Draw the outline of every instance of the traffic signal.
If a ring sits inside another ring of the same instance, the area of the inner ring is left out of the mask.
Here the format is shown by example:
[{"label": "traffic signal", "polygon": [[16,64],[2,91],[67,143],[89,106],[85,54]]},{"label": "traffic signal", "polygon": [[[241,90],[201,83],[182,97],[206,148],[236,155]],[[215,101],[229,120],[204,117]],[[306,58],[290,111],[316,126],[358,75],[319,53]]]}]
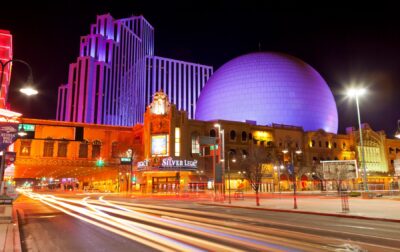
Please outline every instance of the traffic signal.
[{"label": "traffic signal", "polygon": [[104,165],[104,160],[102,158],[98,158],[100,159],[97,159],[96,164],[97,167],[103,167]]}]

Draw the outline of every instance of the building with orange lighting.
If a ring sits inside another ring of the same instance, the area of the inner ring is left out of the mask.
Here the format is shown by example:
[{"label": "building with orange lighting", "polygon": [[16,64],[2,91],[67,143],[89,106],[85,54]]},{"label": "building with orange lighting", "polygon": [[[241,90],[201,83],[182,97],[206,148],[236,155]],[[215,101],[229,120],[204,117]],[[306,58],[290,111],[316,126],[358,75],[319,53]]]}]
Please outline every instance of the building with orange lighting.
[{"label": "building with orange lighting", "polygon": [[[280,165],[286,166],[290,161],[290,155],[283,155],[282,150],[289,147],[302,150],[302,154],[294,157],[298,190],[335,190],[335,184],[329,181],[325,181],[318,175],[321,160],[355,160],[359,157],[358,132],[350,127],[345,134],[328,133],[322,130],[306,132],[300,127],[277,124],[266,126],[259,125],[249,122],[239,122],[222,120],[210,121],[188,120],[187,112],[178,110],[175,105],[170,103],[167,95],[158,91],[154,96],[144,115],[144,123],[129,127],[87,124],[22,118],[20,122],[20,131],[27,133],[25,137],[18,139],[12,147],[17,156],[13,175],[16,180],[34,179],[37,186],[61,190],[71,189],[107,191],[129,191],[129,181],[132,181],[132,191],[147,193],[205,192],[212,189],[215,176],[218,183],[221,170],[224,166],[226,175],[228,158],[221,159],[222,152],[219,129],[223,129],[225,155],[230,152],[237,157],[248,155],[252,145],[271,146],[277,151],[274,161],[264,166],[267,171],[262,179],[261,192],[278,191],[278,181],[280,190],[291,190],[292,182],[286,168],[279,171],[280,178],[276,169]],[[388,189],[397,188],[395,168],[400,152],[400,141],[386,138],[385,133],[372,130],[368,125],[364,123],[363,128],[369,189]],[[230,163],[230,189],[235,190],[244,184],[249,190],[240,163]],[[360,189],[361,178],[351,181],[351,189]],[[121,163],[121,158],[133,157],[133,165]],[[215,128],[215,123],[219,124],[221,128]],[[229,181],[225,175],[225,185]]]}]

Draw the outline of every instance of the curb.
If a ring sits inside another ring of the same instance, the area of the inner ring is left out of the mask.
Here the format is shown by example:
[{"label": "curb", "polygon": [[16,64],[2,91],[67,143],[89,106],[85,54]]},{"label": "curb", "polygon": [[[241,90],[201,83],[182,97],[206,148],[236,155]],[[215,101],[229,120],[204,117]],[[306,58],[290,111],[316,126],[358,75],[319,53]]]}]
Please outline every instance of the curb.
[{"label": "curb", "polygon": [[297,213],[299,214],[318,215],[325,216],[338,217],[349,218],[358,219],[371,220],[380,221],[393,222],[400,223],[400,219],[391,219],[375,217],[370,217],[353,215],[341,214],[327,213],[315,212],[296,210],[279,209],[265,208],[248,207],[244,206],[224,205],[220,204],[206,203],[199,203],[197,204],[204,205],[216,206],[225,207],[238,208],[255,210],[259,210],[277,212]]}]

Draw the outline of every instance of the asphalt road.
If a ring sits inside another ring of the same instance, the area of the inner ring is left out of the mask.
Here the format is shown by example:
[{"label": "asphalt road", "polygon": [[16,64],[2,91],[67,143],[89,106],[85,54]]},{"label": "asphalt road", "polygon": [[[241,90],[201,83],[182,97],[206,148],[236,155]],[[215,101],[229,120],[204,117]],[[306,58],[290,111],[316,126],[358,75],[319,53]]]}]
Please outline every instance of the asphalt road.
[{"label": "asphalt road", "polygon": [[21,211],[21,234],[24,251],[151,251],[155,250],[218,251],[226,250],[259,251],[263,250],[268,251],[400,251],[400,223],[341,218],[334,217],[231,208],[203,205],[190,201],[166,200],[132,199],[95,195],[74,195],[67,198],[63,195],[57,199],[47,196],[38,201],[22,196],[15,204]]}]

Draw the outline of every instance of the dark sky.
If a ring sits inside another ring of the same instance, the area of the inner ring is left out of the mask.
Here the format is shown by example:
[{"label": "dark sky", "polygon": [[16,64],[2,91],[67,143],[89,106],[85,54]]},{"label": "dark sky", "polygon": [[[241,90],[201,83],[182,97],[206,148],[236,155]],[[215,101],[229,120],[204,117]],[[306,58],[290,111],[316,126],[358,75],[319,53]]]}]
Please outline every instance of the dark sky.
[{"label": "dark sky", "polygon": [[348,5],[330,4],[324,0],[324,5],[318,6],[292,1],[245,1],[203,1],[191,2],[122,0],[118,1],[58,1],[29,1],[25,3],[17,1],[8,5],[2,3],[0,10],[0,29],[12,30],[14,42],[14,57],[29,62],[33,69],[35,81],[42,94],[28,99],[17,92],[29,73],[22,64],[14,63],[13,81],[9,100],[14,110],[21,112],[27,117],[55,119],[58,86],[67,81],[68,65],[77,59],[80,36],[88,34],[90,25],[95,22],[97,14],[109,13],[116,19],[142,14],[155,28],[155,55],[212,65],[216,71],[222,64],[239,55],[259,50],[259,43],[262,51],[279,51],[293,55],[305,61],[317,70],[327,82],[334,94],[339,111],[339,132],[344,133],[346,126],[357,126],[356,103],[344,98],[343,92],[350,82],[364,83],[368,90],[368,96],[360,100],[361,116],[363,122],[367,122],[376,130],[385,130],[389,137],[393,137],[397,119],[400,119],[400,86],[397,81],[400,77],[400,17],[395,6],[385,5],[381,3],[367,6],[365,1],[361,4]]}]

